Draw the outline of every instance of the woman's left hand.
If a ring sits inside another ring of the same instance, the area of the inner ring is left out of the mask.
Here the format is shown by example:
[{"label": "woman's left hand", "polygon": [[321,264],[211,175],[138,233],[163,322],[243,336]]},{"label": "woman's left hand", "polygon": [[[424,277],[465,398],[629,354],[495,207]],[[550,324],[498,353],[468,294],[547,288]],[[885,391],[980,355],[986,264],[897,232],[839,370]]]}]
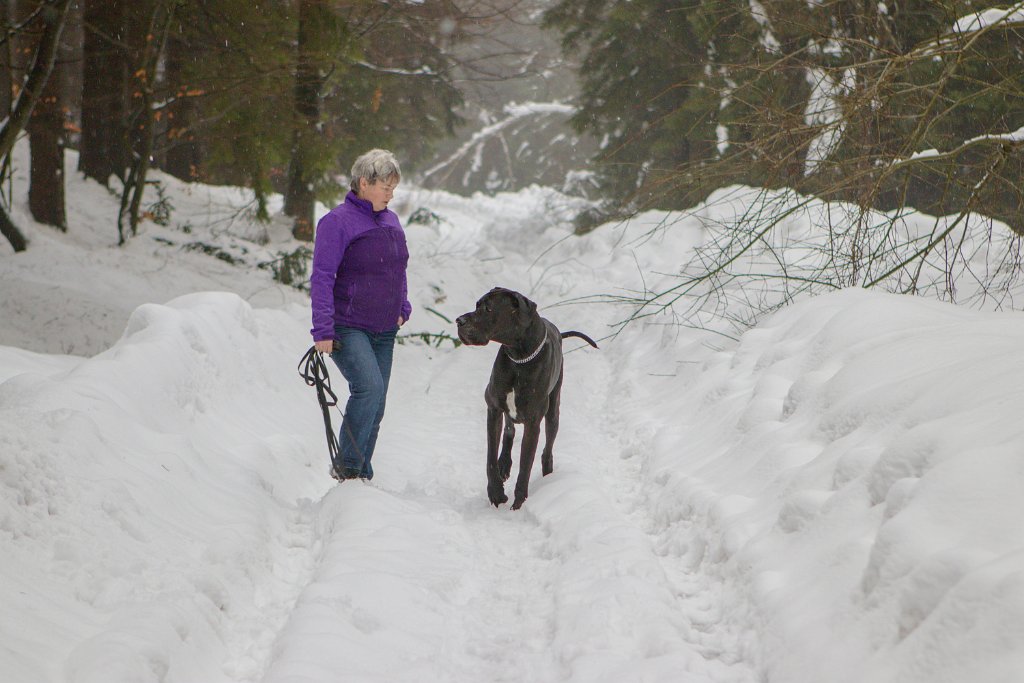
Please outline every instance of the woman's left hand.
[{"label": "woman's left hand", "polygon": [[399,327],[402,327],[404,325],[405,321],[403,317],[401,316],[400,315],[397,321]]}]

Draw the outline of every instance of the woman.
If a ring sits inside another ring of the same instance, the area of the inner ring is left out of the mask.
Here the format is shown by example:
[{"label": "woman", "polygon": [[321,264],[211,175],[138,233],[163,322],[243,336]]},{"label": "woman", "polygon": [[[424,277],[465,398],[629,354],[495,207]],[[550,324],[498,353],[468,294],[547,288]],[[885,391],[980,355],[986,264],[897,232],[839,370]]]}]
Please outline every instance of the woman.
[{"label": "woman", "polygon": [[358,158],[351,169],[351,189],[344,201],[317,222],[311,279],[312,333],[317,351],[329,354],[349,384],[350,393],[339,435],[339,461],[332,463],[331,475],[338,479],[373,479],[371,460],[384,412],[397,330],[410,318],[411,306],[408,300],[406,271],[409,255],[403,230],[397,215],[386,208],[400,179],[400,167],[392,152],[375,148]]}]

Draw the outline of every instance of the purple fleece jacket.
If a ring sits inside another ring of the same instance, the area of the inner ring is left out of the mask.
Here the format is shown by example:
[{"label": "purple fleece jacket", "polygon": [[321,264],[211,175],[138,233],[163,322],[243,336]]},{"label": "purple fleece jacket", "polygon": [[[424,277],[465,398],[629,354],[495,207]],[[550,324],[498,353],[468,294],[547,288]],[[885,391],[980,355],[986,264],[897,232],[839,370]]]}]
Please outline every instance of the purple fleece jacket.
[{"label": "purple fleece jacket", "polygon": [[381,332],[396,329],[399,316],[408,321],[411,314],[411,305],[407,299],[406,271],[409,255],[404,232],[396,214],[388,209],[373,211],[371,203],[349,192],[344,202],[320,219],[316,229],[311,280],[312,334],[315,341],[334,339],[334,325],[358,328],[374,332]]}]

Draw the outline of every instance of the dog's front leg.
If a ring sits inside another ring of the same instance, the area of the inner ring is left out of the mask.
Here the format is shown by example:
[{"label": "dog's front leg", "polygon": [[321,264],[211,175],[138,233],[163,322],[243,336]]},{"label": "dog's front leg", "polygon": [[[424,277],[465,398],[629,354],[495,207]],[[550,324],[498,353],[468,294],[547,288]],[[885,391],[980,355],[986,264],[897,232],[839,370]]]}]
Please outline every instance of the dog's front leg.
[{"label": "dog's front leg", "polygon": [[507,481],[511,474],[512,462],[512,451],[515,434],[515,425],[510,416],[504,414],[504,427],[500,454],[498,460],[498,471],[502,482]]},{"label": "dog's front leg", "polygon": [[535,457],[539,439],[540,429],[540,419],[525,422],[522,439],[520,457],[520,469],[515,488],[515,496],[512,509],[518,511],[528,496],[530,474]]},{"label": "dog's front leg", "polygon": [[487,456],[486,467],[488,496],[491,503],[496,507],[503,503],[507,502],[508,498],[503,489],[503,480],[500,475],[498,463],[498,448],[501,429],[502,413],[497,409],[488,407],[487,416]]}]

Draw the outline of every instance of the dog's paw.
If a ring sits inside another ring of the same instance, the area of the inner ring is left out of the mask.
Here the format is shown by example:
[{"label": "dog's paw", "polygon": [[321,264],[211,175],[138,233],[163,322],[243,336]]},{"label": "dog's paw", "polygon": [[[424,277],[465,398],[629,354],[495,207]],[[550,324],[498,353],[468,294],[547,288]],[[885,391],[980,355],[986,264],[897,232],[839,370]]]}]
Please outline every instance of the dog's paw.
[{"label": "dog's paw", "polygon": [[553,453],[549,444],[546,444],[544,450],[541,455],[542,471],[542,476],[547,476],[553,472]]},{"label": "dog's paw", "polygon": [[511,510],[519,510],[522,506],[526,499],[525,497],[521,498],[517,497],[514,501]]},{"label": "dog's paw", "polygon": [[503,490],[498,489],[496,490],[489,489],[488,492],[489,499],[492,505],[496,507],[500,506],[508,501],[508,497]]}]

